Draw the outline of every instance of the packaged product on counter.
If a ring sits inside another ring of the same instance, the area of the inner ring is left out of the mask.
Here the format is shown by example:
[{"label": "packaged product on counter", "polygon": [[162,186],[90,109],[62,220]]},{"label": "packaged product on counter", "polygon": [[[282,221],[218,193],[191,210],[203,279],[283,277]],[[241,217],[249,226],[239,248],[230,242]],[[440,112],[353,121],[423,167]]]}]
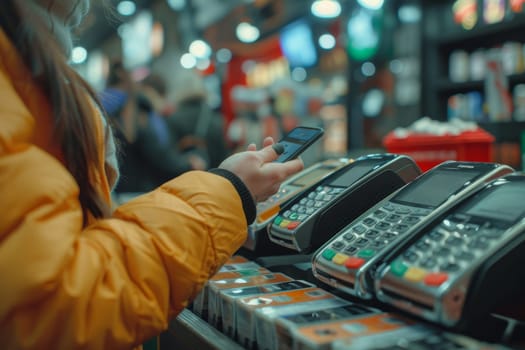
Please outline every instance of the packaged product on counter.
[{"label": "packaged product on counter", "polygon": [[219,270],[204,286],[194,300],[190,308],[197,315],[205,320],[208,318],[208,282],[215,280],[237,278],[252,276],[268,273],[271,272],[267,269],[262,267],[258,264],[241,257],[234,257],[231,261],[222,266]]},{"label": "packaged product on counter", "polygon": [[278,350],[288,349],[292,349],[294,345],[294,335],[300,328],[304,327],[321,326],[340,321],[347,321],[356,319],[360,319],[366,316],[382,313],[380,310],[360,304],[351,304],[340,307],[327,308],[314,311],[300,312],[296,314],[284,315],[275,319],[275,327],[277,335]]},{"label": "packaged product on counter", "polygon": [[433,350],[438,349],[471,350],[511,350],[503,345],[484,342],[462,335],[440,331],[423,325],[415,325],[410,327],[406,327],[379,335],[367,335],[337,340],[332,343],[331,350],[388,350],[392,349],[401,350]]},{"label": "packaged product on counter", "polygon": [[[249,287],[292,281],[293,279],[282,273],[268,273],[251,276],[214,280],[208,281],[208,322],[219,330],[226,330],[233,329],[233,317],[230,317],[230,313],[224,313],[221,307],[219,300],[221,293],[231,290],[237,291],[237,290]],[[234,334],[230,332],[227,334]]]},{"label": "packaged product on counter", "polygon": [[236,326],[235,328],[238,342],[246,348],[254,348],[257,343],[255,321],[255,312],[263,312],[288,305],[294,305],[323,300],[336,298],[334,295],[320,288],[314,287],[300,290],[287,291],[259,296],[249,297],[236,300]]},{"label": "packaged product on counter", "polygon": [[347,308],[359,310],[360,314],[367,313],[379,313],[380,311],[375,309],[362,306],[341,298],[334,295],[333,297],[324,299],[275,307],[256,309],[254,313],[257,346],[259,350],[276,350],[291,343],[291,341],[282,342],[278,336],[277,321],[283,318],[292,317],[318,319],[331,310],[343,310]]},{"label": "packaged product on counter", "polygon": [[253,296],[259,296],[279,292],[311,288],[315,285],[304,280],[290,280],[284,282],[260,285],[256,286],[230,289],[222,291],[218,296],[220,312],[222,316],[223,328],[223,332],[232,338],[236,338],[234,332],[236,309],[236,300],[244,297]]},{"label": "packaged product on counter", "polygon": [[293,328],[292,333],[292,337],[293,349],[312,350],[330,350],[332,343],[337,340],[362,336],[383,336],[400,329],[407,328],[411,329],[416,322],[388,313],[359,316],[349,320],[344,319],[333,321],[329,320],[323,323],[303,326]]}]

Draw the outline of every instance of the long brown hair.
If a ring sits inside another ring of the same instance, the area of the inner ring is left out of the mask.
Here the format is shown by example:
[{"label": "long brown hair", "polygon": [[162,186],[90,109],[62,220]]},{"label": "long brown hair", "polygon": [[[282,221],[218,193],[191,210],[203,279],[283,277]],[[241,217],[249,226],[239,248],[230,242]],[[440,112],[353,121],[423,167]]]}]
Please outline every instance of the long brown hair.
[{"label": "long brown hair", "polygon": [[98,104],[95,92],[90,87],[69,65],[62,49],[48,28],[41,28],[45,25],[39,21],[33,21],[28,17],[31,13],[28,7],[28,1],[5,0],[0,3],[0,24],[5,32],[17,49],[31,73],[46,94],[50,102],[54,119],[54,135],[56,139],[61,140],[61,148],[65,158],[66,166],[75,178],[80,190],[79,199],[83,209],[85,226],[89,213],[98,218],[108,216],[110,212],[109,206],[98,191],[93,182],[93,169],[99,166],[100,162],[96,134],[97,122],[93,115],[92,101]]}]

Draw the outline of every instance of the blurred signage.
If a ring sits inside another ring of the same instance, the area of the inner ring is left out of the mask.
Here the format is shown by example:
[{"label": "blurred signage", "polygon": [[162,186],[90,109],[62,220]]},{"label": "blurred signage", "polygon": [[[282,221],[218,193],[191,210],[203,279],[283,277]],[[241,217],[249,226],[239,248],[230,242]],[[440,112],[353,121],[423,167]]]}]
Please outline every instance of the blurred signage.
[{"label": "blurred signage", "polygon": [[461,24],[463,28],[467,29],[472,29],[476,24],[478,20],[477,9],[477,0],[457,0],[453,5],[454,22]]},{"label": "blurred signage", "polygon": [[523,7],[525,3],[525,0],[509,0],[510,2],[510,7],[513,12],[521,12],[523,11]]},{"label": "blurred signage", "polygon": [[254,64],[246,73],[246,79],[248,87],[268,87],[274,82],[283,78],[286,78],[290,76],[289,64],[285,57],[277,59],[267,62]]},{"label": "blurred signage", "polygon": [[315,45],[313,41],[313,35],[309,24],[304,20],[299,20],[288,25],[281,30],[280,39],[280,43],[283,54],[287,58],[289,63],[292,68],[297,67],[310,67],[315,65],[318,59]]},{"label": "blurred signage", "polygon": [[378,52],[380,43],[381,33],[382,12],[380,10],[374,11],[361,8],[355,11],[350,18],[347,25],[348,43],[347,49],[350,57],[355,60],[359,61],[363,61],[371,58]]},{"label": "blurred signage", "polygon": [[134,19],[127,23],[122,25],[121,35],[122,39],[123,61],[126,68],[131,69],[149,63],[152,58],[152,45],[153,17],[150,11],[143,11],[137,15]]},{"label": "blurred signage", "polygon": [[483,16],[484,22],[488,24],[492,24],[500,22],[504,19],[505,13],[505,0],[484,0],[483,11]]}]

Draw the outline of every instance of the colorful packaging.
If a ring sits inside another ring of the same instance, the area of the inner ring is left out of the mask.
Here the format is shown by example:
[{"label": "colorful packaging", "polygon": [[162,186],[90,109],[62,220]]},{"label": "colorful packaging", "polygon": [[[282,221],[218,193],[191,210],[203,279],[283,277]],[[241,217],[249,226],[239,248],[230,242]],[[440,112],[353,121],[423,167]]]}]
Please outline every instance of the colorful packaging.
[{"label": "colorful packaging", "polygon": [[[226,324],[222,323],[225,319],[222,312],[219,302],[220,294],[223,291],[234,289],[240,289],[248,287],[290,281],[293,279],[282,273],[269,273],[251,276],[231,278],[231,279],[210,280],[208,283],[208,322],[218,329],[233,329],[233,324],[227,322]],[[230,321],[229,317],[226,321]]]},{"label": "colorful packaging", "polygon": [[236,323],[235,330],[237,335],[237,339],[240,344],[246,348],[253,348],[257,342],[255,323],[255,310],[270,309],[292,304],[297,304],[336,298],[334,295],[320,288],[313,287],[299,290],[288,291],[264,295],[238,299],[236,302]]},{"label": "colorful packaging", "polygon": [[[210,280],[205,284],[202,290],[198,293],[191,306],[191,310],[200,317],[207,321],[208,317],[208,285],[209,281],[232,278],[252,276],[271,272],[267,269],[262,267],[258,264],[254,262],[247,261],[245,262],[238,262],[228,263],[222,266],[216,274],[210,278]],[[241,258],[238,257],[233,259],[233,261]]]},{"label": "colorful packaging", "polygon": [[324,322],[320,324],[316,324],[297,327],[292,330],[292,343],[294,349],[311,350],[330,350],[332,342],[341,339],[363,336],[381,335],[399,329],[413,326],[416,322],[388,313],[380,313],[362,316],[360,316],[350,319],[346,319]]},{"label": "colorful packaging", "polygon": [[304,327],[320,325],[323,325],[329,322],[333,322],[347,320],[352,320],[375,314],[382,313],[380,310],[359,304],[352,304],[341,307],[323,309],[312,312],[311,311],[298,313],[294,315],[287,315],[279,317],[275,321],[275,326],[277,334],[277,338],[279,349],[292,349],[294,341],[293,335],[299,328]]},{"label": "colorful packaging", "polygon": [[300,303],[291,304],[277,307],[267,307],[255,310],[254,314],[257,346],[258,350],[277,350],[279,345],[277,339],[276,319],[283,316],[290,315],[294,315],[307,312],[311,313],[315,313],[321,310],[346,307],[345,306],[354,305],[346,300],[336,296],[332,298]]},{"label": "colorful packaging", "polygon": [[330,350],[377,350],[404,349],[409,350],[413,349],[424,350],[444,349],[467,350],[509,350],[509,348],[496,344],[492,344],[473,339],[462,335],[445,332],[420,324],[417,324],[381,334],[372,334],[348,338],[334,341],[331,346]]},{"label": "colorful packaging", "polygon": [[308,282],[300,280],[291,280],[283,282],[267,284],[256,286],[223,290],[219,295],[219,304],[218,306],[222,317],[223,327],[223,332],[234,339],[235,337],[234,331],[236,310],[236,300],[244,297],[269,294],[279,292],[301,289],[310,288],[314,287],[314,285]]}]

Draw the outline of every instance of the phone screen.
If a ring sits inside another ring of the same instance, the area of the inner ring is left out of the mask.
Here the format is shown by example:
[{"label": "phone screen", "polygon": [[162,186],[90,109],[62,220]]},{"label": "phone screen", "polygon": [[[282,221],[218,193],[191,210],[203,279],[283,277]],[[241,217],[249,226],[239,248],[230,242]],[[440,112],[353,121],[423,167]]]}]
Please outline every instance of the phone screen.
[{"label": "phone screen", "polygon": [[283,153],[280,154],[276,161],[277,162],[284,162],[295,158],[312,144],[323,135],[324,131],[320,128],[304,127],[297,127],[291,131],[282,139],[278,143],[283,146]]}]

